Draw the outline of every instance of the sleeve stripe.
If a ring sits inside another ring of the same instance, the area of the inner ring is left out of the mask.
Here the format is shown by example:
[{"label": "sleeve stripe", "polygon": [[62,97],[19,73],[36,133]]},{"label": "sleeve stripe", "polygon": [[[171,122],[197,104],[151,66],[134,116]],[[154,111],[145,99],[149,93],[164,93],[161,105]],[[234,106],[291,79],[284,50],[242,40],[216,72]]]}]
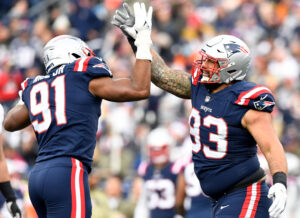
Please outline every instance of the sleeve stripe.
[{"label": "sleeve stripe", "polygon": [[88,64],[89,60],[93,57],[86,57],[82,58],[76,61],[74,69],[74,71],[86,71],[87,69]]},{"label": "sleeve stripe", "polygon": [[83,63],[83,67],[82,71],[86,71],[87,69],[88,64],[89,60],[93,57],[89,57],[88,59],[87,57]]},{"label": "sleeve stripe", "polygon": [[257,86],[252,89],[248,91],[244,92],[242,92],[239,96],[237,101],[235,101],[236,104],[241,105],[247,105],[249,101],[249,99],[253,99],[260,95],[261,94],[266,92],[271,94],[271,91],[267,88],[263,86]]},{"label": "sleeve stripe", "polygon": [[21,83],[21,87],[23,91],[26,89],[28,82],[28,77],[26,80]]}]

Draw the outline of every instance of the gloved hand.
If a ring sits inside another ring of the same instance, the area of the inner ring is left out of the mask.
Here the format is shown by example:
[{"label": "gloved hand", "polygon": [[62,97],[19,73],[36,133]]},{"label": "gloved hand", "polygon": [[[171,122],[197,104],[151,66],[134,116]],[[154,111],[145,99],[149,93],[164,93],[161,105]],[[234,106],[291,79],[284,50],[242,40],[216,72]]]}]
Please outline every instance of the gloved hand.
[{"label": "gloved hand", "polygon": [[285,186],[283,184],[279,183],[275,183],[269,190],[268,194],[268,198],[272,198],[273,200],[273,202],[269,209],[269,215],[272,217],[278,217],[284,210],[286,205],[287,197],[287,190]]},{"label": "gloved hand", "polygon": [[135,40],[136,39],[136,35],[137,33],[134,27],[135,22],[135,18],[129,7],[127,3],[123,3],[122,5],[123,7],[121,11],[120,10],[116,10],[111,23],[121,29],[125,35],[128,35]]},{"label": "gloved hand", "polygon": [[152,61],[152,56],[150,50],[152,43],[151,37],[152,19],[152,7],[150,6],[147,13],[145,6],[145,5],[146,4],[137,2],[132,6],[134,7],[135,21],[134,28],[137,32],[136,38],[134,43],[137,47],[136,58],[139,59],[149,60]]},{"label": "gloved hand", "polygon": [[152,21],[152,12],[153,10],[151,6],[149,7],[148,12],[146,11],[145,4],[136,2],[133,6],[134,8],[134,17],[128,5],[124,2],[122,11],[117,10],[113,17],[112,24],[120,28],[126,36],[132,48],[136,54],[137,59],[141,59],[152,60],[152,56],[150,50],[152,42],[150,35],[151,35]]},{"label": "gloved hand", "polygon": [[8,201],[7,204],[8,211],[9,211],[13,218],[21,218],[21,212],[16,202],[16,200],[12,200],[14,201]]}]

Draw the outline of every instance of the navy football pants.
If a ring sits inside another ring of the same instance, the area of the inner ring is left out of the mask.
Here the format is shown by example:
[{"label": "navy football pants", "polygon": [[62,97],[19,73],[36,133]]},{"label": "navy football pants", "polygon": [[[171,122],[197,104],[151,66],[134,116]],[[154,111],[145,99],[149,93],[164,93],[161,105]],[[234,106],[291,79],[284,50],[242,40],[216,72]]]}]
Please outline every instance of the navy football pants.
[{"label": "navy football pants", "polygon": [[81,162],[73,158],[67,157],[61,157],[37,163],[36,164],[30,174],[29,181],[29,193],[31,201],[37,213],[39,218],[90,218],[92,209],[88,181],[88,174]]},{"label": "navy football pants", "polygon": [[272,202],[272,200],[267,197],[269,188],[265,182],[259,182],[253,184],[249,186],[238,190],[223,196],[217,200],[213,200],[213,216],[211,217],[218,218],[268,218],[269,216],[268,210]]}]

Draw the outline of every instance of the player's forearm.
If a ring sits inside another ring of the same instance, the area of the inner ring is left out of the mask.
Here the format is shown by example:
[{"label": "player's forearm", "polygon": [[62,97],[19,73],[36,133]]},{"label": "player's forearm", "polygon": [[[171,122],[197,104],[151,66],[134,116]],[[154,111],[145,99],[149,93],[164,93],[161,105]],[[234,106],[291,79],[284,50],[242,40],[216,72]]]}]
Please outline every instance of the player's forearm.
[{"label": "player's forearm", "polygon": [[149,97],[150,93],[150,73],[151,65],[149,60],[145,60],[137,59],[134,68],[133,73],[131,77],[131,87],[133,95],[137,97],[139,99],[141,99]]},{"label": "player's forearm", "polygon": [[152,50],[152,54],[153,58],[151,68],[151,80],[156,86],[181,98],[184,98],[189,99],[191,96],[191,75],[183,71],[179,70],[173,70],[168,67],[163,60],[156,52]]},{"label": "player's forearm", "polygon": [[287,163],[284,151],[280,142],[275,142],[271,145],[271,149],[266,151],[263,151],[264,154],[269,166],[271,174],[273,175],[278,172],[282,172],[286,174],[287,174]]},{"label": "player's forearm", "polygon": [[[3,148],[1,144],[0,146],[0,173],[1,171],[0,176],[0,182],[4,182],[9,181],[9,176],[7,167],[5,158]],[[0,140],[2,140],[2,136],[1,134],[1,138]]]}]

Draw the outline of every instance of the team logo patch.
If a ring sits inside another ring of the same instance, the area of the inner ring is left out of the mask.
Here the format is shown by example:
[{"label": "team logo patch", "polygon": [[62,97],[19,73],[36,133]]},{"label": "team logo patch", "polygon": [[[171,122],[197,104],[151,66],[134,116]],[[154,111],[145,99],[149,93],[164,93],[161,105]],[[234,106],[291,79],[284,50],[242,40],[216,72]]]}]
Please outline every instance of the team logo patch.
[{"label": "team logo patch", "polygon": [[110,70],[107,66],[106,64],[102,63],[98,64],[97,64],[92,67],[95,68],[103,68],[110,72]]},{"label": "team logo patch", "polygon": [[260,100],[254,102],[254,107],[258,110],[262,110],[268,107],[270,107],[276,104],[274,103],[276,102],[268,101],[264,101],[264,100],[267,96],[266,94],[265,96],[260,98]]}]

